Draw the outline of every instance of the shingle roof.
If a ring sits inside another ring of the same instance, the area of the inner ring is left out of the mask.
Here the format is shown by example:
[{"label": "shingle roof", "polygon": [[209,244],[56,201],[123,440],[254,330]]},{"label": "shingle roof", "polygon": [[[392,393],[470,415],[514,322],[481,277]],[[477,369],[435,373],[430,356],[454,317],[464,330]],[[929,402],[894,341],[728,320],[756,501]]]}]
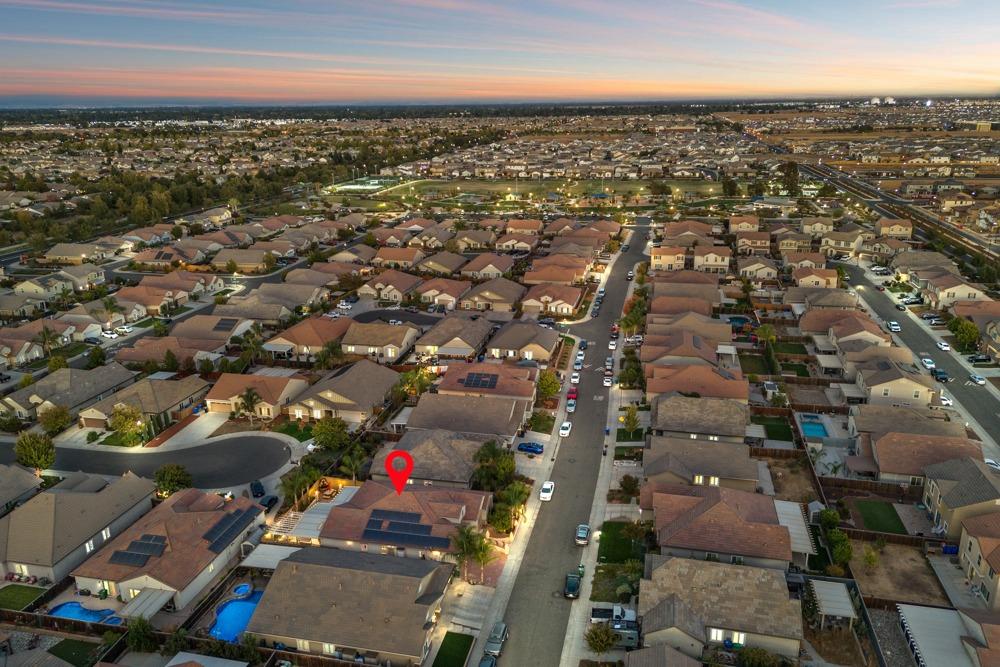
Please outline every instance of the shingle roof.
[{"label": "shingle roof", "polygon": [[[410,415],[407,427],[413,429],[431,429],[450,428],[460,423],[463,432],[511,437],[516,433],[522,422],[527,402],[508,398],[448,395],[424,393]],[[460,414],[460,422],[456,421]]]},{"label": "shingle roof", "polygon": [[970,458],[959,458],[925,466],[924,473],[928,479],[934,480],[941,489],[942,501],[951,508],[963,507],[975,504],[1000,500],[1000,474],[988,466],[983,461]]},{"label": "shingle roof", "polygon": [[653,399],[652,424],[654,429],[668,431],[737,437],[745,436],[749,413],[747,405],[728,399],[700,398],[690,398],[678,395],[661,394]]},{"label": "shingle roof", "polygon": [[893,474],[921,476],[925,466],[953,459],[968,457],[982,458],[982,451],[980,442],[964,438],[893,432],[885,434],[873,440],[873,450],[880,472]]},{"label": "shingle roof", "polygon": [[411,453],[414,463],[411,479],[468,484],[476,467],[474,457],[488,437],[482,436],[473,436],[449,430],[435,429],[431,430],[410,430],[397,442],[382,447],[376,455],[372,464],[373,479],[385,479],[384,468],[385,460],[389,452],[395,450],[407,451]]},{"label": "shingle roof", "polygon": [[338,369],[315,384],[293,402],[311,405],[310,401],[323,405],[350,410],[368,410],[383,403],[388,392],[398,382],[399,374],[390,369],[367,360],[361,360],[346,368]]},{"label": "shingle roof", "polygon": [[650,447],[644,456],[643,472],[648,478],[666,472],[671,472],[692,482],[694,474],[737,480],[750,480],[757,482],[759,474],[757,462],[749,457],[749,448],[742,444],[718,442],[707,443],[703,441],[659,436],[651,436]]},{"label": "shingle roof", "polygon": [[473,320],[456,316],[447,316],[439,321],[425,334],[416,342],[418,346],[422,345],[443,346],[457,337],[473,349],[479,349],[485,342],[492,328],[492,324],[484,318]]}]

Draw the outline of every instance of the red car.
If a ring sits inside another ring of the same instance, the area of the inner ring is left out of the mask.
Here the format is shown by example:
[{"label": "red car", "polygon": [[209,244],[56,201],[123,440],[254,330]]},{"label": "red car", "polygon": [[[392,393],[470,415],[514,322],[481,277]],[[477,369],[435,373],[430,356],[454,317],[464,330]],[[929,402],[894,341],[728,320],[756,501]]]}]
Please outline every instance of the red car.
[{"label": "red car", "polygon": [[571,386],[567,393],[567,399],[578,399],[578,391],[575,386]]}]

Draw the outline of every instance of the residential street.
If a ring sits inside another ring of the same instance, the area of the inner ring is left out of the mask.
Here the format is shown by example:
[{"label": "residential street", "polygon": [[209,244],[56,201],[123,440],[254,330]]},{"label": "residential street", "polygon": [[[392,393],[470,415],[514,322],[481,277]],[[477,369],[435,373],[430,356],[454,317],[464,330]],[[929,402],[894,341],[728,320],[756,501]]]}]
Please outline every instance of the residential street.
[{"label": "residential street", "polygon": [[[951,336],[945,328],[940,327],[938,336],[932,335],[922,321],[910,312],[903,312],[896,309],[895,304],[888,292],[880,292],[863,269],[849,264],[842,264],[851,279],[851,283],[881,321],[899,321],[902,331],[894,335],[917,356],[927,354],[933,359],[937,367],[946,371],[954,378],[953,382],[939,386],[968,412],[986,434],[1000,434],[1000,404],[991,385],[977,386],[967,380],[972,368],[956,351],[941,351],[935,345],[941,336]],[[998,459],[1000,451],[993,443],[987,442],[983,452],[988,458]]]},{"label": "residential street", "polygon": [[556,483],[553,499],[541,508],[504,616],[510,628],[511,640],[505,648],[501,663],[511,665],[558,665],[564,644],[571,604],[589,604],[588,600],[569,601],[562,596],[565,573],[576,570],[582,559],[582,548],[575,545],[573,539],[576,525],[589,522],[602,456],[603,431],[606,425],[609,389],[602,386],[603,360],[612,353],[607,348],[610,326],[620,316],[627,285],[625,274],[643,257],[645,227],[631,227],[633,234],[629,250],[615,262],[599,317],[570,328],[571,333],[590,342],[579,388],[579,409],[572,415],[573,429],[571,435],[562,439],[550,479]]}]

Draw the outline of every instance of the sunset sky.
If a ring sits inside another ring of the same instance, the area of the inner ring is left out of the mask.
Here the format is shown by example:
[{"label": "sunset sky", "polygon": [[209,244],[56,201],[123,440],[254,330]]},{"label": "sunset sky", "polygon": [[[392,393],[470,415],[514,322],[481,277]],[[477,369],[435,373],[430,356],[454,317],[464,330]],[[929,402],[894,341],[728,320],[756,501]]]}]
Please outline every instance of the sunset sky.
[{"label": "sunset sky", "polygon": [[161,0],[0,0],[0,106],[39,104],[480,102],[647,100],[872,95],[998,94],[1000,87],[1000,0],[987,0],[473,0],[208,0],[204,2]]}]

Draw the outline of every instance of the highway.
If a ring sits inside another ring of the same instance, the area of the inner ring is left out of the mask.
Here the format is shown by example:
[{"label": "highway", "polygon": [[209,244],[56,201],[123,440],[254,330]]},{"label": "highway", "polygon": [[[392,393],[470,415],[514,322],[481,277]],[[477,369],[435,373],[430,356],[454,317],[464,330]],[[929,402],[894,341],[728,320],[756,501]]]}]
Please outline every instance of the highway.
[{"label": "highway", "polygon": [[[1000,404],[990,387],[972,384],[967,378],[972,371],[956,351],[941,351],[935,345],[942,336],[951,336],[943,326],[939,328],[939,336],[932,335],[917,317],[910,312],[902,312],[896,309],[895,304],[888,292],[880,292],[861,267],[844,264],[843,267],[851,278],[851,283],[873,312],[883,321],[899,321],[902,331],[894,335],[917,356],[927,354],[934,360],[937,367],[946,371],[955,381],[940,386],[944,391],[966,410],[987,434],[1000,434]],[[1000,449],[985,453],[990,458],[1000,461]]]},{"label": "highway", "polygon": [[[607,348],[610,326],[620,317],[627,285],[625,274],[635,263],[644,259],[642,238],[647,230],[643,227],[630,227],[634,232],[629,250],[615,262],[599,317],[570,328],[570,333],[590,342],[579,386],[579,408],[572,416],[573,429],[570,436],[562,439],[550,478],[557,485],[552,501],[542,505],[503,617],[509,626],[512,640],[505,647],[502,663],[508,665],[559,665],[572,603],[562,596],[565,573],[576,570],[582,558],[582,549],[574,544],[574,530],[578,524],[589,522],[602,457],[603,433],[606,423],[609,390],[602,385],[604,358],[611,354]],[[577,600],[575,604],[589,604],[589,600]]]}]

